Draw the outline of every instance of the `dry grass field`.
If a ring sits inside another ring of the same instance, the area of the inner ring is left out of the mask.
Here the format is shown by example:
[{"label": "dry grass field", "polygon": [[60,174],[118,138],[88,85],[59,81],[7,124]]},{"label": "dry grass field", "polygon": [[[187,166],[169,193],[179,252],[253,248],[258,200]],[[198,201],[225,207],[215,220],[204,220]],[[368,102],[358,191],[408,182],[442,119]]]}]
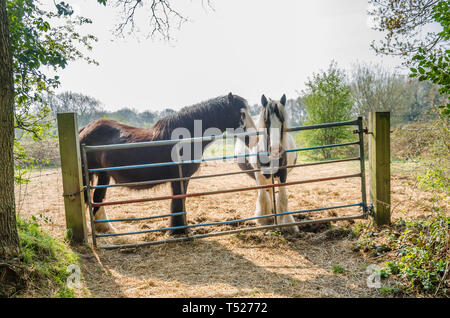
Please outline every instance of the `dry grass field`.
[{"label": "dry grass field", "polygon": [[[367,287],[365,268],[377,260],[367,258],[352,249],[353,242],[345,230],[340,230],[339,226],[370,221],[366,219],[333,223],[332,230],[326,227],[304,228],[299,235],[281,234],[276,232],[256,231],[208,238],[179,243],[173,243],[132,249],[114,250],[94,249],[88,245],[75,248],[81,255],[83,287],[76,292],[79,297],[385,297],[378,290]],[[33,172],[30,184],[17,187],[16,197],[19,214],[24,218],[37,217],[42,228],[60,239],[64,239],[65,225],[61,175],[58,168]],[[316,183],[312,183],[288,187],[290,210],[296,210],[361,202],[360,178],[353,178]],[[256,191],[245,192],[190,198],[186,202],[188,224],[229,220],[254,216]],[[429,194],[411,186],[412,179],[403,173],[397,175],[393,168],[392,185],[392,219],[410,217],[430,213]],[[355,173],[359,171],[359,162],[342,163],[294,169],[289,175],[288,181],[300,180]],[[169,200],[107,207],[109,218],[141,217],[169,213]],[[188,191],[189,193],[255,185],[254,181],[244,174],[210,179],[191,180]],[[134,191],[122,188],[109,188],[106,200],[110,201],[169,194],[169,186],[161,186],[154,190]],[[168,219],[138,222],[118,222],[114,224],[117,232],[137,231],[168,226]],[[140,242],[168,238],[166,233],[152,233],[103,239],[99,239],[99,245]],[[238,170],[237,164],[216,162],[202,165],[197,174],[207,174]],[[310,213],[306,217],[313,218],[358,214],[359,207]],[[192,228],[192,234],[231,229],[247,226],[256,226],[252,221],[236,226],[226,225],[219,227]],[[334,266],[340,266],[344,271],[338,274],[333,271]]]}]

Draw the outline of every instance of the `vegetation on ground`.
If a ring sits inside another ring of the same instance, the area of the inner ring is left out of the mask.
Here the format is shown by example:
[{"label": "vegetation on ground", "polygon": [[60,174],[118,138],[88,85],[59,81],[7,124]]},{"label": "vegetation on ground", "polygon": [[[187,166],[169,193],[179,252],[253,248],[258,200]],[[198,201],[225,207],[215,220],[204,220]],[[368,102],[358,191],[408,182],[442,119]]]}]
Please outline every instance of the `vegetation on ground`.
[{"label": "vegetation on ground", "polygon": [[75,266],[79,266],[79,256],[70,248],[66,242],[62,242],[41,230],[35,217],[31,220],[24,220],[19,217],[17,220],[18,232],[20,244],[20,253],[17,259],[5,261],[0,266],[2,275],[0,278],[0,297],[7,297],[36,296],[71,298],[76,296],[73,288],[68,287],[67,283],[70,273],[68,270],[69,265]]},{"label": "vegetation on ground", "polygon": [[[405,295],[422,295],[435,297],[439,296],[446,297],[450,296],[450,277],[449,273],[450,257],[450,218],[447,212],[440,207],[440,203],[448,199],[449,189],[448,175],[441,174],[442,170],[438,168],[429,168],[425,174],[416,175],[416,186],[424,190],[430,191],[430,195],[432,204],[431,213],[415,218],[401,218],[392,224],[381,229],[377,228],[372,224],[353,226],[353,234],[357,239],[354,245],[355,250],[359,250],[369,258],[383,261],[383,265],[378,274],[383,278],[390,278],[388,283],[382,286],[381,292],[398,296]],[[404,211],[405,216],[412,211]]]}]

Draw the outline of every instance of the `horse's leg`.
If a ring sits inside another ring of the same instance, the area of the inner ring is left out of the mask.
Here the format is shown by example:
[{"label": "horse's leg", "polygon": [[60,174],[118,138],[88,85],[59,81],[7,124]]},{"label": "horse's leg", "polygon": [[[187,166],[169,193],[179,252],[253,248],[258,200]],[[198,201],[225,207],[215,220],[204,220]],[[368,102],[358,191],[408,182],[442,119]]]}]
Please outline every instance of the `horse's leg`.
[{"label": "horse's leg", "polygon": [[[172,199],[171,204],[171,213],[185,212],[185,199]],[[188,180],[183,182],[184,188],[182,192],[182,189],[179,181],[171,182],[172,194],[173,195],[185,194],[187,190]],[[170,227],[186,226],[186,220],[185,215],[177,215],[175,216],[171,216],[170,221]],[[181,229],[174,229],[169,231],[169,235],[187,234],[189,232],[185,227]]]},{"label": "horse's leg", "polygon": [[[102,203],[106,195],[107,188],[94,189],[93,200],[94,203]],[[108,221],[103,223],[95,223],[95,228],[96,232],[115,232],[114,228]],[[104,206],[100,206],[102,207],[97,207],[93,208],[94,220],[108,220],[105,210]],[[106,173],[98,173],[97,185],[108,185],[110,181],[110,176]]]},{"label": "horse's leg", "polygon": [[[286,188],[285,186],[282,186],[278,188],[278,194],[276,197],[276,203],[278,212],[288,212],[288,198]],[[280,223],[281,224],[291,223],[295,222],[295,220],[292,214],[288,214],[279,217]],[[299,230],[297,226],[294,226],[290,227],[283,228],[290,232],[294,233],[298,233],[300,231]],[[278,178],[278,182],[280,182],[279,180]]]},{"label": "horse's leg", "polygon": [[[269,191],[265,189],[258,189],[258,195],[257,199],[255,212],[254,216],[256,217],[266,215],[272,213],[272,203],[269,195]],[[261,185],[268,184],[267,178],[265,178],[261,173],[257,172],[255,174],[257,185]],[[261,218],[256,221],[262,225],[267,225],[273,222],[272,218]]]}]

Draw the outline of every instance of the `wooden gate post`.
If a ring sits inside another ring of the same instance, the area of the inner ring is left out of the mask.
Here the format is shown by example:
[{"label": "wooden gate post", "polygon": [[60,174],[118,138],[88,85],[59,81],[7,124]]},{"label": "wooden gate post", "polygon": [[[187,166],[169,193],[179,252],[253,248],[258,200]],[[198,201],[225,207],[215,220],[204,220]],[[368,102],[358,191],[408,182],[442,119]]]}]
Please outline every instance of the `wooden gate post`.
[{"label": "wooden gate post", "polygon": [[390,112],[369,112],[369,158],[370,180],[370,197],[373,204],[375,215],[375,222],[377,226],[390,224],[391,203],[390,192]]},{"label": "wooden gate post", "polygon": [[80,155],[78,130],[77,117],[75,113],[58,113],[57,116],[62,175],[66,223],[66,227],[72,242],[77,243],[83,243],[87,242],[87,227],[86,223],[82,173]]}]

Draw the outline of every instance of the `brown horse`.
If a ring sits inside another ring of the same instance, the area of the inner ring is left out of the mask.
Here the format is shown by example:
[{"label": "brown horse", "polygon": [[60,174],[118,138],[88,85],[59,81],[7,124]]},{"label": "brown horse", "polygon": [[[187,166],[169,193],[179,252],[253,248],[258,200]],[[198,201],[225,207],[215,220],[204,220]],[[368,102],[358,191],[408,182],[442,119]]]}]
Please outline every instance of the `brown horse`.
[{"label": "brown horse", "polygon": [[[246,100],[230,93],[226,96],[220,97],[192,106],[183,108],[178,112],[157,121],[152,128],[147,129],[128,126],[112,120],[100,119],[92,122],[79,130],[80,144],[91,145],[104,145],[178,139],[180,136],[174,136],[175,130],[181,128],[190,133],[190,137],[198,137],[208,135],[208,131],[224,132],[230,129],[247,131],[247,127],[255,127],[248,113]],[[172,158],[173,145],[161,146],[90,152],[87,152],[88,168],[91,169],[157,163],[177,161]],[[94,183],[94,173],[97,177],[97,185],[108,185],[112,177],[116,183],[123,183],[170,179],[179,177],[179,169],[177,165],[163,165],[163,166],[134,169],[106,171],[91,173],[89,177],[90,183]],[[188,146],[193,150],[191,159],[201,159],[205,147],[212,141],[203,141],[196,144],[192,143]],[[189,181],[183,181],[183,188],[179,180],[171,183],[172,195],[186,193]],[[189,163],[182,166],[183,177],[190,177],[198,170],[200,163]],[[184,212],[184,199],[171,199],[171,213]],[[106,195],[107,188],[94,189],[93,198],[93,203],[102,203]],[[185,215],[171,216],[170,227],[186,226]],[[96,223],[96,231],[113,231],[112,226],[108,222],[104,223]],[[95,207],[93,211],[96,219],[107,219],[103,207]],[[134,189],[147,189],[167,182],[163,181],[160,183],[130,187]],[[170,230],[170,234],[187,234],[186,228]],[[194,129],[194,121],[202,121],[200,131],[197,122]]]}]

